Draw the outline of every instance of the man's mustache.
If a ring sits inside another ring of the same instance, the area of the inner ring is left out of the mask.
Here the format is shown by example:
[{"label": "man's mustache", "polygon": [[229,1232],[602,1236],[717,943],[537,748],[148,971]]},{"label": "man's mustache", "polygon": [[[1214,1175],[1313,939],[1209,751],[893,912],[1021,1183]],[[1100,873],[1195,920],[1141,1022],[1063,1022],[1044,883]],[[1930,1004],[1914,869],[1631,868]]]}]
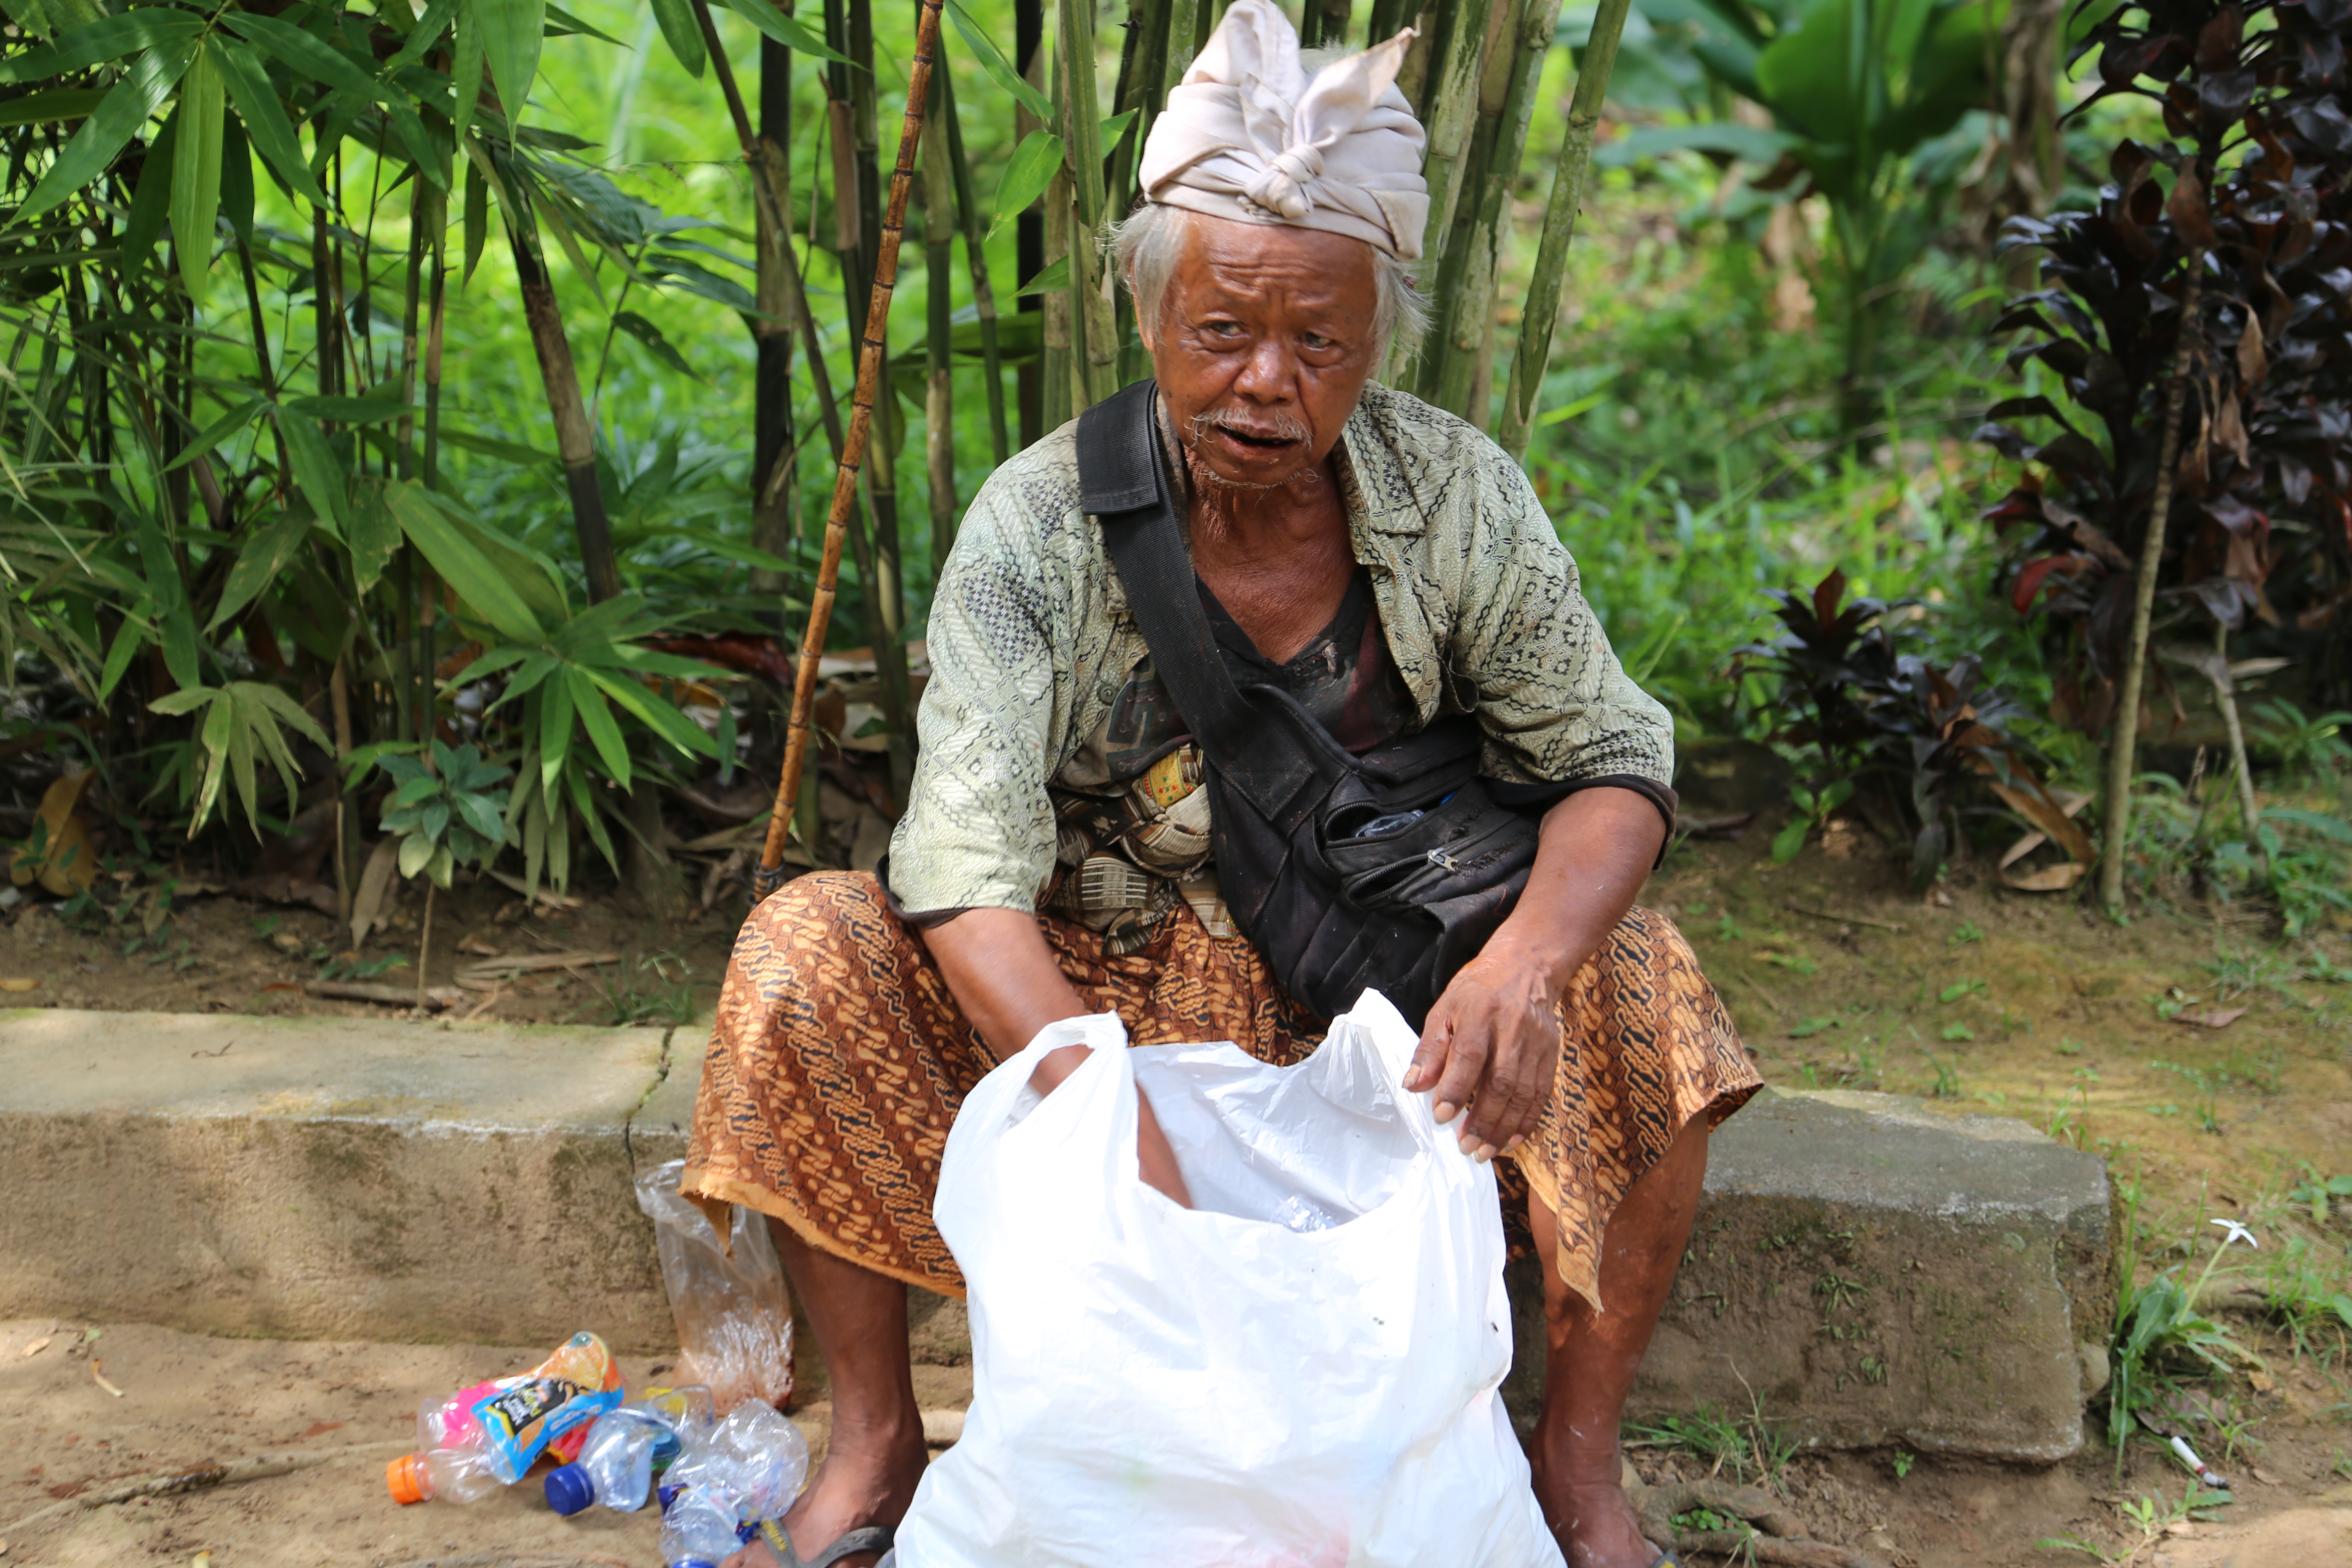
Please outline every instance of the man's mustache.
[{"label": "man's mustache", "polygon": [[1307,441],[1313,433],[1302,418],[1286,412],[1274,412],[1245,418],[1231,411],[1210,410],[1192,416],[1188,422],[1192,444],[1197,445],[1213,431],[1223,430],[1250,441],[1270,444]]}]

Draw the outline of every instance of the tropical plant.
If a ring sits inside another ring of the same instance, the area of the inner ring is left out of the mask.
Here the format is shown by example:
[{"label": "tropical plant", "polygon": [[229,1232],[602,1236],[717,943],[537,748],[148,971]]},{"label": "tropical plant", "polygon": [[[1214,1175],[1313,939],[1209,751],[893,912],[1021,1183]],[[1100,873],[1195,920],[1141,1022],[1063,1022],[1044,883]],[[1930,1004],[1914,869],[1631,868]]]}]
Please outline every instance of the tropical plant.
[{"label": "tropical plant", "polygon": [[[2137,97],[2158,109],[2168,141],[2119,142],[2095,208],[2010,222],[2007,244],[2041,249],[2045,287],[2016,299],[1994,330],[2031,333],[2011,353],[2030,377],[2026,395],[1995,405],[1979,437],[2026,468],[2016,488],[1985,514],[2003,534],[2023,526],[2005,578],[2015,608],[2048,617],[2061,720],[2095,732],[2113,725],[2101,898],[2119,903],[2147,652],[2159,625],[2195,616],[2225,634],[2248,619],[2323,632],[2322,684],[2352,682],[2352,627],[2336,611],[2352,594],[2352,381],[2339,351],[2352,319],[2341,281],[2352,255],[2352,121],[2342,97],[2352,3],[2196,3],[2154,11],[2119,7],[2088,29],[2084,48],[2098,50],[2100,86],[2089,101]],[[2032,440],[2017,428],[2027,420],[2056,433]]]},{"label": "tropical plant", "polygon": [[1972,110],[1995,107],[1992,41],[2007,11],[2006,0],[1641,0],[1644,17],[1688,37],[1687,51],[1714,80],[1769,112],[1769,128],[1722,117],[1635,131],[1612,145],[1607,157],[1616,163],[1685,149],[1744,159],[1767,171],[1756,184],[1800,195],[1818,193],[1828,205],[1844,361],[1843,426],[1850,437],[1878,417],[1879,346],[1896,287],[1942,226],[1965,161],[1931,155],[1931,147]]},{"label": "tropical plant", "polygon": [[1982,685],[1980,661],[1969,655],[1940,668],[1920,654],[1903,652],[1886,620],[1895,606],[1867,596],[1847,601],[1845,574],[1835,569],[1812,590],[1767,589],[1785,632],[1773,639],[1744,646],[1735,656],[1735,673],[1774,678],[1775,742],[1812,750],[1822,782],[1799,798],[1808,822],[1848,804],[1887,841],[1907,850],[1915,887],[1926,888],[1957,845],[1958,815],[1969,788],[1978,784],[2067,850],[2077,866],[2089,861],[2089,847],[2060,803],[2042,783],[2024,749],[2002,726],[2018,711],[2013,701]]},{"label": "tropical plant", "polygon": [[495,857],[506,834],[498,799],[492,790],[511,770],[487,761],[471,742],[453,749],[436,739],[426,754],[381,753],[375,761],[396,785],[387,802],[381,825],[387,837],[397,843],[397,869],[404,879],[425,876],[426,887],[416,966],[418,1007],[425,1005],[435,889],[449,888],[457,867],[483,865]]}]

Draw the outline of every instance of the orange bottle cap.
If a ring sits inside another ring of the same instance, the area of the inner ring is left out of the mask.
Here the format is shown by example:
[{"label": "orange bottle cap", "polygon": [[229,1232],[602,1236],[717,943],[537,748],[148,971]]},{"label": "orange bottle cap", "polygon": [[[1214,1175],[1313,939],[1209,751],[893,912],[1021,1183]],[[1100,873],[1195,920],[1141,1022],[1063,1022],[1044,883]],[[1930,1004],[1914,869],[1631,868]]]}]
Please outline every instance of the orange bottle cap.
[{"label": "orange bottle cap", "polygon": [[394,1500],[402,1506],[425,1501],[431,1494],[423,1455],[408,1454],[391,1460],[386,1467],[385,1478],[388,1489]]}]

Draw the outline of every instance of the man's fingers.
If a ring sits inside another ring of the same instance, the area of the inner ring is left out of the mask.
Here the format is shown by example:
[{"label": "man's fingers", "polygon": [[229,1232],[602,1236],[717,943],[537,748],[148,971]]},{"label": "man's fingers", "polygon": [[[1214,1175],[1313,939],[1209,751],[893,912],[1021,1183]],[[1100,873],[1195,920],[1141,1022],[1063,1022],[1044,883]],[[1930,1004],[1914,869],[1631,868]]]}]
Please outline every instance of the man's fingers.
[{"label": "man's fingers", "polygon": [[1446,1058],[1450,1027],[1442,998],[1425,1026],[1405,1076],[1404,1086],[1409,1092],[1420,1092],[1433,1087],[1439,1080]]},{"label": "man's fingers", "polygon": [[1433,1090],[1433,1110],[1439,1124],[1449,1123],[1457,1112],[1471,1105],[1484,1080],[1486,1059],[1491,1048],[1491,1031],[1452,1025],[1449,1028],[1444,1065]]},{"label": "man's fingers", "polygon": [[1493,1029],[1488,1037],[1492,1042],[1473,1106],[1460,1141],[1466,1152],[1479,1153],[1482,1149],[1497,1152],[1514,1129],[1511,1119],[1517,1080],[1526,1051],[1516,1029]]}]

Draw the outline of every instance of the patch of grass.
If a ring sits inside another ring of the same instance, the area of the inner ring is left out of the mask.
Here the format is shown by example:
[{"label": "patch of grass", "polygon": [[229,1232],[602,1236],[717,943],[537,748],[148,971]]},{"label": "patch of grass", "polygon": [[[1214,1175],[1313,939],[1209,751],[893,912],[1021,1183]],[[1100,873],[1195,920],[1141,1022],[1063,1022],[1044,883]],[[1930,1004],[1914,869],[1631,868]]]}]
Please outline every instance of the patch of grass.
[{"label": "patch of grass", "polygon": [[2127,1532],[2137,1539],[2127,1539],[2121,1550],[2110,1550],[2074,1535],[2039,1539],[2035,1543],[2038,1550],[2072,1552],[2091,1557],[2101,1563],[2118,1564],[2133,1561],[2172,1525],[2198,1517],[2210,1517],[2208,1510],[2233,1500],[2229,1493],[2209,1490],[2191,1480],[2179,1503],[2169,1502],[2160,1493],[2119,1505]]},{"label": "patch of grass", "polygon": [[671,951],[606,967],[599,973],[606,1024],[614,1026],[658,1025],[675,1027],[691,1022],[695,1014],[688,963],[680,955]]},{"label": "patch of grass", "polygon": [[1755,1412],[1743,1420],[1727,1414],[1718,1406],[1707,1404],[1690,1415],[1667,1416],[1654,1426],[1627,1425],[1622,1434],[1624,1446],[1676,1451],[1707,1466],[1711,1477],[1729,1471],[1736,1479],[1777,1488],[1797,1447],[1797,1440]]},{"label": "patch of grass", "polygon": [[1941,1100],[1955,1100],[1960,1098],[1962,1091],[1957,1067],[1957,1058],[1949,1061],[1938,1058],[1922,1047],[1920,1054],[1929,1062],[1935,1075],[1928,1090],[1930,1097]]}]

